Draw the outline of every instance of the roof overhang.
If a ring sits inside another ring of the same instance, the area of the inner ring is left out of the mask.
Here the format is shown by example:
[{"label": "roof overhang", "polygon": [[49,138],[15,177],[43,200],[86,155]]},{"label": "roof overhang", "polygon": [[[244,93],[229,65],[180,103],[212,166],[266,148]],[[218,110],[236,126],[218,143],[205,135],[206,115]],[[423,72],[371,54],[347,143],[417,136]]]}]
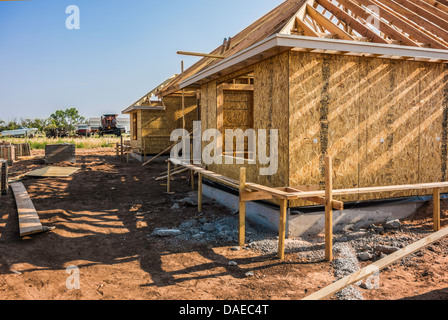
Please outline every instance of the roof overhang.
[{"label": "roof overhang", "polygon": [[402,59],[412,61],[423,61],[443,63],[448,62],[448,50],[435,49],[387,44],[334,39],[319,38],[313,37],[282,34],[276,34],[256,44],[200,72],[180,83],[180,88],[185,88],[197,84],[202,84],[219,78],[240,69],[285,51],[293,50],[307,52],[371,57],[389,59]]},{"label": "roof overhang", "polygon": [[150,104],[151,102],[151,97],[155,96],[159,90],[160,90],[169,84],[177,76],[176,74],[171,77],[155,88],[141,98],[124,110],[123,109],[122,114],[129,114],[137,110],[165,110],[165,107],[161,106],[155,106],[157,107],[149,106],[144,105],[148,103]]},{"label": "roof overhang", "polygon": [[163,106],[151,106],[153,107],[147,106],[133,106],[132,108],[128,108],[121,113],[126,114],[130,114],[134,112],[139,110],[156,111],[164,111],[167,109]]}]

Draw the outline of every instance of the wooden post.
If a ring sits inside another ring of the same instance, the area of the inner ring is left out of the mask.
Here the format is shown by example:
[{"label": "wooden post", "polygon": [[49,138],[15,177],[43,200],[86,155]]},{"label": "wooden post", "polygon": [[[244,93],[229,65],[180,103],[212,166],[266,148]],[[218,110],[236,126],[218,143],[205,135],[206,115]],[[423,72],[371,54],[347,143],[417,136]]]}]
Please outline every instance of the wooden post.
[{"label": "wooden post", "polygon": [[170,193],[171,175],[171,163],[169,160],[168,162],[167,179],[167,193]]},{"label": "wooden post", "polygon": [[128,146],[126,146],[126,155],[127,163],[129,163],[129,158],[131,150],[130,150]]},{"label": "wooden post", "polygon": [[[183,88],[181,92],[182,96],[182,101],[181,99],[182,107],[182,128],[185,133],[186,126],[185,115],[185,92]],[[184,136],[182,137],[183,141],[182,150],[183,158],[185,161],[187,160],[185,156],[186,154],[186,136]],[[181,73],[183,76],[184,72],[184,61],[181,61]]]},{"label": "wooden post", "polygon": [[[194,174],[195,174],[194,170],[191,170],[190,176],[191,188],[193,192],[195,189],[195,185]],[[193,151],[192,144],[192,143],[190,143],[191,163],[192,165],[193,163],[193,156],[192,149]]]},{"label": "wooden post", "polygon": [[325,159],[325,257],[327,261],[333,261],[333,204],[332,206],[333,198],[332,191],[333,187],[332,164],[332,158],[328,156]]},{"label": "wooden post", "polygon": [[285,252],[286,232],[287,212],[287,200],[285,199],[281,199],[280,202],[280,212],[279,233],[279,249],[278,255],[281,260],[285,260]]},{"label": "wooden post", "polygon": [[190,170],[190,176],[191,188],[193,192],[195,189],[194,173],[194,170]]},{"label": "wooden post", "polygon": [[434,194],[433,199],[433,211],[434,227],[434,231],[436,232],[440,231],[441,227],[441,217],[440,198],[440,190],[439,188],[435,188],[433,194]]},{"label": "wooden post", "polygon": [[202,211],[202,196],[203,190],[202,177],[202,173],[198,173],[198,212],[201,213]]},{"label": "wooden post", "polygon": [[123,138],[122,135],[120,141],[121,145],[120,143],[121,147],[121,162],[123,162],[124,156],[123,142]]},{"label": "wooden post", "polygon": [[143,139],[143,150],[144,164],[146,161],[146,145],[144,137]]},{"label": "wooden post", "polygon": [[116,153],[118,159],[119,156],[119,143],[116,143]]},{"label": "wooden post", "polygon": [[246,209],[246,205],[245,201],[242,201],[242,192],[245,192],[246,186],[246,168],[241,168],[240,171],[240,185],[239,192],[240,196],[239,201],[239,245],[240,247],[244,247],[245,243],[245,231]]}]

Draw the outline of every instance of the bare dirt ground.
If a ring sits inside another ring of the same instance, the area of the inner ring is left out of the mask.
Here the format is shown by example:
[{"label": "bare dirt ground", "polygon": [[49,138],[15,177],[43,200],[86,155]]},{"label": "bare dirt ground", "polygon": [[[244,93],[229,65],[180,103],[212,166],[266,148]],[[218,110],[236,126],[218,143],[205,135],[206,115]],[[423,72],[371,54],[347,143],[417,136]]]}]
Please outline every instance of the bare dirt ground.
[{"label": "bare dirt ground", "polygon": [[[205,205],[204,212],[201,216],[195,207],[181,206],[179,211],[171,209],[178,199],[183,198],[189,187],[185,180],[177,178],[173,183],[174,195],[166,195],[164,182],[155,182],[153,178],[166,169],[164,163],[143,167],[135,159],[128,164],[122,164],[111,149],[77,150],[77,166],[82,169],[68,178],[25,178],[23,181],[38,212],[43,225],[57,228],[50,232],[21,239],[18,234],[18,220],[13,193],[0,197],[0,300],[22,299],[81,300],[91,299],[206,300],[224,299],[239,300],[297,300],[335,281],[333,265],[322,260],[309,260],[290,252],[284,262],[278,260],[274,254],[267,254],[251,249],[234,251],[235,241],[199,243],[150,236],[156,227],[175,228],[188,219],[205,219],[210,222],[233,214],[214,204]],[[397,264],[381,273],[380,290],[361,290],[365,299],[448,299],[448,240],[425,250],[403,264]],[[431,207],[425,207],[419,214],[405,223],[408,228],[430,230]],[[10,178],[44,166],[41,159],[17,161],[10,170]],[[70,266],[78,266],[80,273],[80,290],[67,290],[66,281],[69,276],[65,269]],[[448,219],[445,215],[441,226],[447,226]],[[236,262],[235,266],[229,265],[230,260]],[[34,152],[38,157],[43,152]]]}]

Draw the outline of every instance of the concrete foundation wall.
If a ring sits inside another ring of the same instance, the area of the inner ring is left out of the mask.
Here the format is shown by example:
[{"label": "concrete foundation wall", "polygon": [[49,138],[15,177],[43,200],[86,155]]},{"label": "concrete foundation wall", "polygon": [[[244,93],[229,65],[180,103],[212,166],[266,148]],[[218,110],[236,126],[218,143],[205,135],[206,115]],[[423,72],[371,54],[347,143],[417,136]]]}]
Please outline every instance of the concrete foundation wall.
[{"label": "concrete foundation wall", "polygon": [[[339,232],[345,227],[352,226],[356,228],[366,227],[372,224],[384,222],[388,218],[403,219],[408,217],[415,213],[418,209],[429,200],[421,198],[416,201],[398,201],[395,203],[373,205],[366,207],[351,208],[341,211],[334,211],[334,231]],[[300,208],[288,210],[287,223],[287,237],[299,237],[303,236],[321,234],[325,232],[325,210],[310,213],[300,212]],[[252,202],[247,202],[246,206],[247,220],[264,226],[274,231],[279,231],[279,208],[258,203]],[[237,196],[216,188],[204,185],[203,192],[205,196],[214,200],[234,212],[239,212],[239,198]]]}]

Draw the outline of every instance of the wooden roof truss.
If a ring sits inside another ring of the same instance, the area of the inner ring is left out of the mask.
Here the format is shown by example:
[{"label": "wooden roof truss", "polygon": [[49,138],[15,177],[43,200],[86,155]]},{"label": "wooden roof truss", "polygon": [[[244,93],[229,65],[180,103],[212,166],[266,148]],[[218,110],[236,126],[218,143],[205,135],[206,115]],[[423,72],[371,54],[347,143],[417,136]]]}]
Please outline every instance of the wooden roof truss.
[{"label": "wooden roof truss", "polygon": [[428,47],[436,49],[448,49],[448,1],[443,0],[308,0],[291,20],[286,25],[280,33],[287,34],[346,40],[381,43],[421,47]]}]

